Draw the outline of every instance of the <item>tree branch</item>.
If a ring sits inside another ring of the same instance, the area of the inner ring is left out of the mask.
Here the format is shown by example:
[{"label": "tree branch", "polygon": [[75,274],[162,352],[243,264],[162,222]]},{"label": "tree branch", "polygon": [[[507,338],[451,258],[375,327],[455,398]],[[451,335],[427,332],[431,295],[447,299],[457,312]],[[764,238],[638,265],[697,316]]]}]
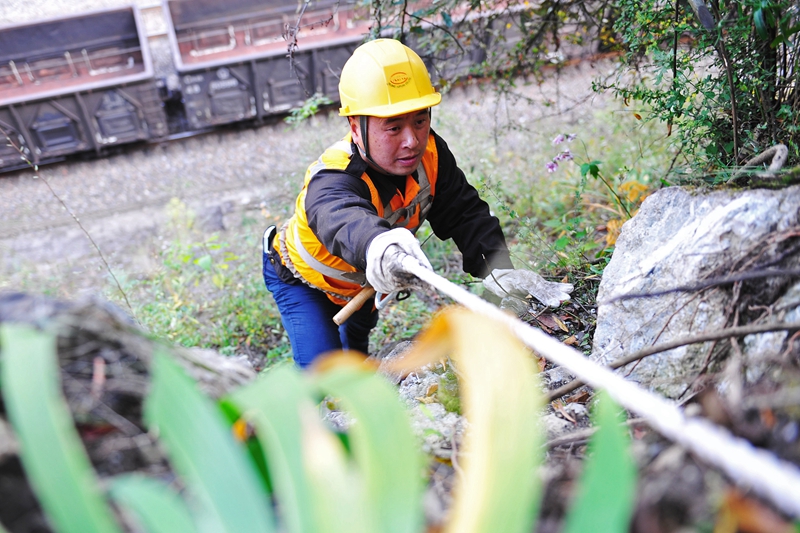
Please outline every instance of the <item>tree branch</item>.
[{"label": "tree branch", "polygon": [[786,276],[800,276],[800,270],[796,269],[775,269],[771,270],[751,271],[724,278],[713,278],[694,285],[688,285],[680,286],[662,291],[646,293],[634,293],[624,294],[598,303],[598,305],[605,305],[617,302],[617,301],[633,299],[655,297],[678,292],[692,292],[711,287],[744,281],[769,277]]},{"label": "tree branch", "polygon": [[[611,369],[616,369],[653,354],[664,352],[672,349],[688,345],[733,337],[740,337],[752,334],[764,333],[776,331],[800,331],[800,322],[788,323],[758,324],[729,328],[674,340],[649,347],[620,358],[607,365]],[[577,379],[555,390],[548,393],[547,401],[550,402],[575,390],[585,384],[581,380]]]}]

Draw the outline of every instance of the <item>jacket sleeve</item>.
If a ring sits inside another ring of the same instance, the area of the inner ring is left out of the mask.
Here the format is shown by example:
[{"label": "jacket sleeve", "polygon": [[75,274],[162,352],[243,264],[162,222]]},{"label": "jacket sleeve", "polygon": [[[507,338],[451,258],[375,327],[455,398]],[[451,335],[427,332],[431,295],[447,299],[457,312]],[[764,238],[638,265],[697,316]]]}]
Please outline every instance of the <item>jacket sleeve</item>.
[{"label": "jacket sleeve", "polygon": [[439,159],[439,174],[437,179],[434,199],[428,219],[435,234],[442,240],[452,238],[463,256],[463,270],[471,275],[482,278],[487,276],[490,269],[501,268],[513,268],[506,242],[498,218],[491,214],[488,204],[480,198],[476,189],[469,183],[443,139],[434,133]]},{"label": "jacket sleeve", "polygon": [[305,200],[305,209],[310,229],[330,253],[342,259],[349,264],[361,270],[366,270],[366,247],[377,234],[387,231],[390,227],[387,221],[378,216],[376,208],[371,204],[369,188],[363,180],[351,174],[349,167],[346,171],[328,170],[320,171],[309,183]]}]

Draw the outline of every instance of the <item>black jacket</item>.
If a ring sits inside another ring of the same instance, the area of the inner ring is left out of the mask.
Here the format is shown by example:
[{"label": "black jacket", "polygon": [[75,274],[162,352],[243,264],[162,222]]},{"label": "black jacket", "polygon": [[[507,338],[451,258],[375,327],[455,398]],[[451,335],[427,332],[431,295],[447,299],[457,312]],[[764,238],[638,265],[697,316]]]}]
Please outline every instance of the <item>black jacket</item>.
[{"label": "black jacket", "polygon": [[[385,206],[398,189],[403,190],[406,178],[381,174],[368,166],[354,145],[352,159],[345,170],[322,170],[311,180],[306,194],[305,207],[310,228],[329,251],[362,271],[366,269],[366,248],[376,235],[390,229],[388,222],[379,216],[370,199],[369,188],[360,176],[366,171],[372,179]],[[444,140],[434,132],[439,164],[434,200],[427,218],[436,236],[442,240],[453,239],[463,256],[463,271],[481,278],[488,276],[487,263],[493,268],[513,268],[506,243],[498,219],[490,214],[488,205],[480,198],[476,189],[468,183]],[[287,280],[292,276],[287,272],[280,272],[282,279]]]}]

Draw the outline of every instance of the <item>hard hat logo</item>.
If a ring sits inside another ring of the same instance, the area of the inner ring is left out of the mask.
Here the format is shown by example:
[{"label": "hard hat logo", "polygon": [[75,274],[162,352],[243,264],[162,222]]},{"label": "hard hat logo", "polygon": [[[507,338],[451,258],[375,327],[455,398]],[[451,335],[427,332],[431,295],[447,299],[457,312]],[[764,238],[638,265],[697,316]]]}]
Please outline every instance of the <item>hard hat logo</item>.
[{"label": "hard hat logo", "polygon": [[442,97],[433,87],[426,67],[419,55],[410,48],[393,39],[378,39],[359,46],[345,64],[340,77],[339,90],[341,103],[340,116],[360,116],[392,117],[432,107],[440,103]]},{"label": "hard hat logo", "polygon": [[409,75],[404,72],[397,72],[389,77],[389,83],[392,87],[396,88],[400,88],[405,86],[409,83],[411,79]]}]

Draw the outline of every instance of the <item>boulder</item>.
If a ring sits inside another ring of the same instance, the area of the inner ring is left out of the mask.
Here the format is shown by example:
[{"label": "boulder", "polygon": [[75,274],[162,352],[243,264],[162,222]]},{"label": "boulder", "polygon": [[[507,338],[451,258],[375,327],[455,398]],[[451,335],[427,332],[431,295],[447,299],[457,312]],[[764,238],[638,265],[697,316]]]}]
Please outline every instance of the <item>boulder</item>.
[{"label": "boulder", "polygon": [[[800,264],[800,186],[778,190],[694,190],[678,187],[664,188],[647,198],[636,215],[624,224],[613,255],[604,272],[598,294],[598,317],[591,358],[603,364],[651,346],[737,325],[771,321],[789,321],[798,314],[798,290],[791,275],[774,275],[775,271],[797,269]],[[673,399],[682,396],[709,364],[722,358],[711,355],[730,342],[722,340],[684,346],[644,358],[618,370],[630,379]],[[743,366],[745,379],[756,380],[769,370],[769,358],[785,352],[787,333],[781,332],[748,336],[741,344],[744,355]]]}]

